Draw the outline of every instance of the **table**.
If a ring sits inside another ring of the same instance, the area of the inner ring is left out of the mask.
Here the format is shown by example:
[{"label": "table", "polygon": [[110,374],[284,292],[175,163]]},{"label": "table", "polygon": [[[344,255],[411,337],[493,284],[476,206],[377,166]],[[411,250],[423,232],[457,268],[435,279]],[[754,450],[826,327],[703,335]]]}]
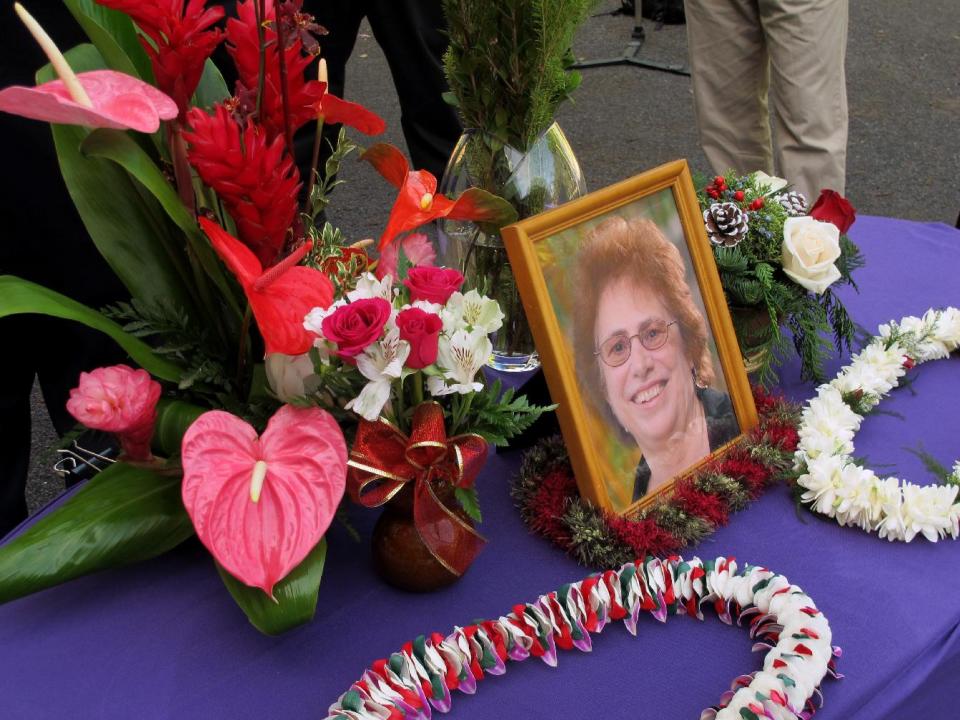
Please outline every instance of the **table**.
[{"label": "table", "polygon": [[[590,574],[549,543],[528,534],[507,493],[520,454],[509,451],[492,457],[478,482],[485,520],[481,529],[492,541],[464,578],[453,587],[430,595],[410,595],[384,586],[371,574],[366,541],[377,513],[353,508],[351,516],[364,539],[357,545],[340,526],[329,532],[330,549],[314,623],[277,638],[263,637],[250,627],[223,587],[206,552],[195,541],[151,562],[88,577],[0,607],[0,716],[12,718],[318,718],[373,660],[386,656],[416,636],[507,613],[513,605]],[[960,700],[960,542],[892,544],[795,510],[786,488],[775,488],[686,555],[735,556],[741,561],[767,566],[804,588],[827,616],[845,653],[839,666],[847,679],[825,681],[823,719],[957,717]],[[644,617],[635,639],[618,622],[595,638],[593,653],[563,652],[557,669],[532,660],[509,667],[505,676],[485,679],[474,697],[454,693],[453,713],[456,718],[520,717],[697,718],[701,709],[714,703],[737,675],[760,667],[747,633],[708,616],[703,624],[684,616],[670,618],[666,626]],[[872,332],[882,322],[947,304],[960,306],[960,232],[946,226],[861,216],[851,233],[869,262],[857,275],[863,294],[843,293],[854,319]],[[900,390],[881,407],[902,414],[869,417],[858,436],[857,449],[880,472],[928,482],[920,461],[904,449],[922,446],[945,464],[960,456],[956,403],[960,402],[960,358],[924,365],[911,390]],[[811,396],[813,386],[796,382],[797,367],[785,369],[785,392],[797,400]]]}]

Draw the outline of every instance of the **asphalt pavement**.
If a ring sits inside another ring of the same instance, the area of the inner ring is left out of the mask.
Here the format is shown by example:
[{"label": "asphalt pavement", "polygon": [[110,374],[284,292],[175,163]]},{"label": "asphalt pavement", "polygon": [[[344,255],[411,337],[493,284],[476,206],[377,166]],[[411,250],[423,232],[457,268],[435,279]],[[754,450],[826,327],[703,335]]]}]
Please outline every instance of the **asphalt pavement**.
[{"label": "asphalt pavement", "polygon": [[[960,208],[960,3],[955,0],[851,0],[847,71],[850,118],[846,194],[860,213],[956,224]],[[585,69],[582,85],[557,117],[580,162],[590,190],[598,189],[670,160],[686,158],[694,170],[710,171],[697,142],[689,77],[628,66]],[[351,240],[380,236],[395,193],[368,165],[349,161],[340,176],[348,183],[337,190],[328,216]],[[365,23],[348,67],[346,97],[379,112],[389,123],[384,139],[403,148],[396,95],[385,59]],[[620,6],[619,0],[603,0],[578,34],[574,50],[581,60],[621,56],[631,37],[633,17],[609,14]],[[34,395],[33,412],[33,447],[28,496],[31,513],[64,489],[51,470],[56,439],[38,391]],[[649,20],[643,22],[646,40],[638,57],[673,64],[686,64],[685,26],[665,26],[657,31]]]}]

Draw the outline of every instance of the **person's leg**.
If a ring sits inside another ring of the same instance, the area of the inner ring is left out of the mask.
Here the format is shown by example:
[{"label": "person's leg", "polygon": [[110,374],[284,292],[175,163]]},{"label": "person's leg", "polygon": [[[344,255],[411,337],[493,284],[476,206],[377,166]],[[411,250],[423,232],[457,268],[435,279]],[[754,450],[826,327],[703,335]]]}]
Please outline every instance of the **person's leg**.
[{"label": "person's leg", "polygon": [[442,57],[447,45],[444,29],[446,25],[440,0],[370,0],[367,15],[376,39],[387,59],[400,102],[402,128],[414,168],[428,170],[440,179],[450,155],[462,131],[455,109],[444,101],[442,96],[448,89],[443,70]]},{"label": "person's leg", "polygon": [[848,28],[848,0],[761,0],[761,19],[766,36],[771,64],[771,94],[774,107],[775,160],[780,172],[813,202],[822,187],[844,193],[848,119],[844,63]]},{"label": "person's leg", "polygon": [[[7,352],[0,353],[0,375],[3,379],[3,390],[0,394],[0,539],[27,517],[25,494],[31,448],[31,413],[30,406],[31,390],[34,378],[34,357],[29,347],[24,346],[17,349],[18,342],[11,342]],[[8,317],[0,320],[0,332],[7,338],[23,338],[25,346],[35,317]]]},{"label": "person's leg", "polygon": [[769,81],[769,66],[766,48],[757,9],[757,0],[686,0],[685,10],[695,112],[702,149],[715,172],[721,173],[731,169],[743,173],[761,170],[771,173],[773,162],[767,100]]}]

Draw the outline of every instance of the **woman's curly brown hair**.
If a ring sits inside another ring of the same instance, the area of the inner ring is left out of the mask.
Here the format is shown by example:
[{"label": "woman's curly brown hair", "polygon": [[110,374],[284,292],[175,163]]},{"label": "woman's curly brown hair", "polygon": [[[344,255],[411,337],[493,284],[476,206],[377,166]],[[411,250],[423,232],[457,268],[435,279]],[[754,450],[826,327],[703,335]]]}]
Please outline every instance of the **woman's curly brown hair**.
[{"label": "woman's curly brown hair", "polygon": [[685,266],[679,251],[651,220],[643,218],[629,220],[616,216],[605,220],[590,232],[577,254],[576,288],[579,294],[573,313],[576,372],[582,387],[582,397],[606,398],[599,358],[595,354],[596,349],[595,328],[600,297],[607,286],[626,280],[637,286],[647,286],[658,294],[667,309],[677,321],[685,355],[702,383],[710,386],[715,378],[712,360],[707,345],[707,326],[702,314],[695,304],[685,277]]}]

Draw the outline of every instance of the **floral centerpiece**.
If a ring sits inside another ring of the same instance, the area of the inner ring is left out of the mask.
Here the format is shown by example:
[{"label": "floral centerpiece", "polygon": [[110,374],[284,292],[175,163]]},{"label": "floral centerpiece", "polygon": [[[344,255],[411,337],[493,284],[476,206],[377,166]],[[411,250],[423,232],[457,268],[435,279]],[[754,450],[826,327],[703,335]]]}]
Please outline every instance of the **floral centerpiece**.
[{"label": "floral centerpiece", "polygon": [[[0,316],[39,312],[84,323],[116,340],[140,369],[123,365],[83,374],[68,407],[81,424],[117,435],[121,449],[119,459],[0,549],[0,603],[97,570],[155,557],[196,534],[212,554],[224,583],[254,625],[264,632],[277,633],[313,617],[326,549],[324,537],[347,487],[348,452],[361,438],[356,426],[383,417],[414,433],[416,412],[408,412],[423,386],[444,405],[434,422],[499,443],[539,412],[511,394],[487,387],[463,352],[484,353],[482,331],[497,311],[481,301],[482,315],[463,320],[474,295],[458,293],[465,310],[457,321],[451,299],[422,301],[405,289],[391,297],[392,280],[363,274],[374,267],[366,252],[317,219],[330,200],[339,164],[357,148],[342,131],[326,165],[302,179],[293,157],[293,132],[308,123],[341,123],[366,134],[382,133],[384,122],[372,112],[328,93],[325,82],[305,78],[305,69],[319,51],[316,26],[297,1],[241,0],[222,29],[223,8],[202,2],[105,0],[69,5],[92,41],[63,54],[21,6],[17,10],[51,60],[35,86],[0,90],[0,110],[50,122],[63,177],[90,237],[131,294],[131,301],[97,311],[20,278],[0,276]],[[385,243],[383,268],[392,262],[398,283],[450,271],[410,267],[412,258],[425,265],[433,252],[407,239],[405,249]],[[501,199],[476,189],[454,204],[458,217],[496,223],[511,217],[511,207]],[[225,40],[239,79],[232,95],[209,56]],[[476,515],[470,482],[456,485],[465,507]],[[370,336],[357,333],[364,320],[384,320]]]},{"label": "floral centerpiece", "polygon": [[855,210],[845,198],[831,190],[823,190],[812,207],[801,193],[789,190],[787,181],[758,172],[743,177],[732,173],[697,182],[699,203],[748,371],[754,371],[765,386],[776,381],[776,368],[790,349],[790,341],[781,328],[788,328],[792,334],[792,344],[801,359],[801,376],[806,379],[822,380],[822,365],[831,344],[824,334],[831,334],[837,351],[850,348],[855,328],[835,290],[836,285],[853,284],[852,272],[864,263],[857,246],[845,235],[855,220]]}]

